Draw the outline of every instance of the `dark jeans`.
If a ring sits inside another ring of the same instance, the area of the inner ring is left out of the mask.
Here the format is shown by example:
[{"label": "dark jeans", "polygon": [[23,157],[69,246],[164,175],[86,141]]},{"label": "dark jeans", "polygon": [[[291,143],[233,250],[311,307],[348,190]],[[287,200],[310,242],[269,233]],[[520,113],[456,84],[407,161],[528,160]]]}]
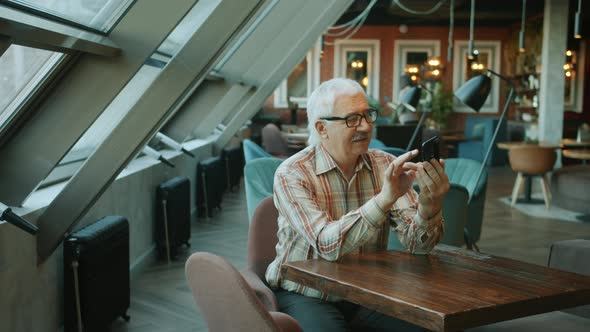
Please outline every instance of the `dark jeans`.
[{"label": "dark jeans", "polygon": [[305,332],[316,331],[328,332],[337,331],[429,331],[414,325],[406,322],[380,313],[346,301],[336,302],[327,302],[322,300],[301,295],[297,293],[282,290],[274,291],[279,304],[279,310],[291,316],[296,319]]}]

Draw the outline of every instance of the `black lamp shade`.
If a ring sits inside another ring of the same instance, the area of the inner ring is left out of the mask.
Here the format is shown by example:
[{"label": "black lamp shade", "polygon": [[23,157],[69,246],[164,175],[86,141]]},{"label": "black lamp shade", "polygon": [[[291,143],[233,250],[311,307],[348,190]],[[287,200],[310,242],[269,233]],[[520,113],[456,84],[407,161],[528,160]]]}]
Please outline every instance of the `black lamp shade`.
[{"label": "black lamp shade", "polygon": [[462,102],[477,112],[478,112],[485,102],[490,92],[491,88],[491,78],[486,75],[477,75],[466,82],[455,92],[455,96]]},{"label": "black lamp shade", "polygon": [[403,104],[407,104],[411,106],[415,109],[418,104],[420,100],[422,89],[418,86],[410,86],[403,90],[399,100],[399,103],[403,105]]}]

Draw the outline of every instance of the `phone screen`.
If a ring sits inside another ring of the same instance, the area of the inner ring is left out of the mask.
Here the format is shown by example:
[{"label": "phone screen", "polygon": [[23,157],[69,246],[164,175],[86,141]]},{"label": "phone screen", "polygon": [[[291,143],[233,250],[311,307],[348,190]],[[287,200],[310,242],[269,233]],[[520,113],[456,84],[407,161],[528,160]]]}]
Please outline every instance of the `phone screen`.
[{"label": "phone screen", "polygon": [[421,151],[422,161],[429,161],[434,158],[435,159],[440,160],[439,151],[439,137],[435,136],[422,143],[422,147]]}]

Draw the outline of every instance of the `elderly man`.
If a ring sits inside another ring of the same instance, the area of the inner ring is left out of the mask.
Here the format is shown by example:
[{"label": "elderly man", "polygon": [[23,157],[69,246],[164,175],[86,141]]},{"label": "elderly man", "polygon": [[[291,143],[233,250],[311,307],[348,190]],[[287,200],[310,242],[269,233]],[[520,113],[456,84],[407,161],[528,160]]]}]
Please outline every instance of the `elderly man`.
[{"label": "elderly man", "polygon": [[[307,109],[310,135],[309,146],[283,162],[276,172],[274,182],[274,202],[279,212],[277,256],[266,271],[267,281],[275,291],[281,310],[295,318],[305,331],[394,330],[419,330],[416,326],[336,298],[307,287],[280,278],[280,265],[285,262],[317,258],[334,261],[346,253],[386,248],[390,227],[409,252],[428,253],[440,239],[444,230],[441,209],[443,197],[450,187],[443,163],[433,159],[429,162],[413,163],[409,161],[419,153],[416,149],[396,158],[381,151],[368,149],[377,112],[369,108],[364,90],[357,82],[348,79],[336,78],[321,84],[310,96]],[[415,179],[421,188],[419,196],[411,187]]]}]

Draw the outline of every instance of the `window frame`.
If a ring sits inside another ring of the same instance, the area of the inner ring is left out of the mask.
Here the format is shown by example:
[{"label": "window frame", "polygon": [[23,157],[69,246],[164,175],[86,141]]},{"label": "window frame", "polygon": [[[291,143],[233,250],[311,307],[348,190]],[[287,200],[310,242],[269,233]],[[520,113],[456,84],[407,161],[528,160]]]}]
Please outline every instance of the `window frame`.
[{"label": "window frame", "polygon": [[[464,69],[467,63],[468,44],[468,40],[456,40],[454,44],[453,65],[453,91],[456,91],[465,81],[465,74]],[[501,40],[474,40],[475,48],[481,53],[485,52],[489,54],[491,66],[490,69],[502,74],[500,57],[501,47]],[[500,79],[492,79],[491,89],[488,98],[478,113],[487,113],[494,114],[499,112],[500,84]],[[474,112],[471,108],[463,104],[456,99],[453,108],[454,112],[469,113]]]},{"label": "window frame", "polygon": [[297,102],[299,108],[307,108],[307,99],[314,90],[319,86],[320,80],[320,70],[321,40],[320,38],[306,54],[307,68],[307,89],[306,96],[302,97],[288,97],[288,91],[287,80],[291,73],[281,82],[278,88],[274,90],[273,97],[274,108],[289,108],[289,102]]},{"label": "window frame", "polygon": [[366,91],[367,95],[379,101],[380,96],[380,39],[337,39],[334,43],[334,77],[346,77],[346,66],[347,64],[346,55],[348,51],[356,51],[367,52],[367,70],[369,81],[369,83]]},{"label": "window frame", "polygon": [[[407,54],[411,52],[423,52],[427,53],[427,56],[440,56],[441,43],[440,40],[430,40],[398,39],[394,41],[393,73],[392,96],[392,100],[396,101],[400,98],[401,84],[401,79],[404,73],[404,70],[407,63]],[[421,99],[426,98],[430,98],[430,94],[423,94]]]}]

